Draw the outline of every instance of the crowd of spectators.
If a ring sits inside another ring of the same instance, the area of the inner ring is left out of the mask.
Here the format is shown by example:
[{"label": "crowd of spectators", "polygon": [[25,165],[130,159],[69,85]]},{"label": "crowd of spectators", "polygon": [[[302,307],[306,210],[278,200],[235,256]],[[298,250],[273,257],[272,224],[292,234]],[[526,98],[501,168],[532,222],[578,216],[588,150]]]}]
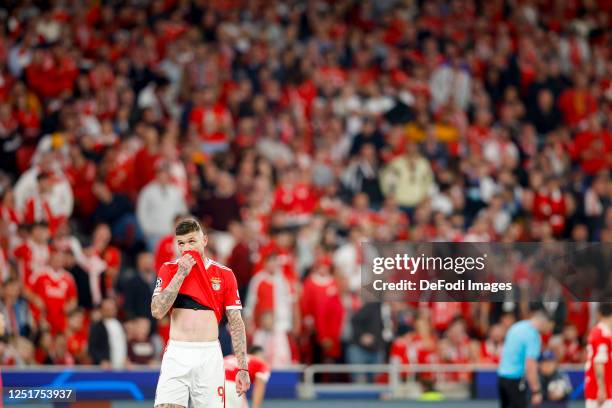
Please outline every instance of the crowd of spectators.
[{"label": "crowd of spectators", "polygon": [[[98,364],[108,367],[156,363],[168,334],[168,320],[151,321],[149,306],[158,266],[176,256],[171,236],[176,218],[189,213],[201,219],[210,236],[210,256],[234,269],[244,302],[249,342],[263,346],[272,367],[298,362],[497,362],[506,328],[523,313],[516,303],[362,303],[360,296],[360,242],[397,240],[473,242],[586,241],[612,242],[612,63],[609,0],[338,0],[334,1],[218,0],[34,1],[5,1],[0,9],[0,306],[9,334],[0,342],[0,364]],[[548,344],[564,362],[582,362],[585,334],[595,316],[585,302],[551,304],[556,320]]]}]

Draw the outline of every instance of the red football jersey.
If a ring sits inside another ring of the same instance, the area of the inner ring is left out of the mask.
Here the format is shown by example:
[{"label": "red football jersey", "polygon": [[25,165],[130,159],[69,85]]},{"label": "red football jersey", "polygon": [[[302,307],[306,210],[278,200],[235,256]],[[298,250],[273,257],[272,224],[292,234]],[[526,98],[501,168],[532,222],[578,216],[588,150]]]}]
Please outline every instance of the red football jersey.
[{"label": "red football jersey", "polygon": [[191,112],[189,118],[189,123],[195,127],[202,141],[215,142],[223,142],[227,140],[227,136],[222,129],[223,124],[231,120],[231,115],[226,106],[218,102],[214,107],[195,107]]},{"label": "red football jersey", "polygon": [[[436,339],[432,337],[430,340],[426,340],[419,333],[411,333],[393,342],[390,353],[390,359],[401,364],[435,364],[440,362],[436,352],[437,348],[437,344]],[[423,378],[433,378],[435,374],[426,372],[419,375]],[[402,375],[406,375],[408,371],[402,371]]]},{"label": "red football jersey", "polygon": [[174,240],[174,235],[170,234],[163,238],[158,242],[155,254],[155,261],[156,269],[160,269],[165,262],[171,261],[177,257]]},{"label": "red football jersey", "polygon": [[49,268],[45,268],[39,275],[34,286],[34,292],[44,301],[46,313],[46,318],[51,328],[51,333],[54,334],[60,333],[65,331],[67,323],[67,317],[65,309],[66,302],[77,298],[77,291],[75,281],[71,274],[65,271],[56,272]]},{"label": "red football jersey", "polygon": [[327,356],[338,357],[341,351],[341,347],[340,340],[345,313],[345,307],[342,301],[340,292],[337,281],[332,277],[312,274],[304,280],[302,296],[300,302],[300,306],[304,320],[312,320],[314,324],[314,331],[319,342],[328,339],[332,341],[332,346],[324,351]]},{"label": "red football jersey", "polygon": [[585,378],[585,399],[590,400],[596,400],[598,390],[594,363],[604,364],[605,376],[605,382],[607,389],[607,399],[612,400],[612,332],[600,322],[591,331],[588,339],[587,354],[587,360],[585,369],[586,373]]},{"label": "red football jersey", "polygon": [[19,270],[22,279],[22,283],[29,288],[35,283],[37,277],[36,273],[37,273],[45,268],[49,260],[50,254],[48,245],[41,245],[31,240],[28,240],[14,250],[13,256],[18,260]]},{"label": "red football jersey", "polygon": [[[251,384],[256,380],[254,379],[259,378],[266,382],[267,382],[270,376],[270,368],[263,360],[256,356],[248,354],[247,357],[248,370]],[[225,375],[226,381],[234,381],[239,370],[237,359],[234,355],[229,355],[224,358]]]},{"label": "red football jersey", "polygon": [[503,347],[503,342],[497,343],[490,340],[486,340],[481,342],[481,362],[486,363],[490,363],[499,364]]},{"label": "red football jersey", "polygon": [[67,340],[67,347],[68,351],[74,356],[78,357],[82,355],[87,349],[88,343],[88,330],[80,330],[82,331],[75,332],[70,335]]},{"label": "red football jersey", "polygon": [[[179,293],[186,295],[191,297],[203,306],[209,306],[215,313],[219,323],[223,315],[223,310],[242,309],[242,305],[240,299],[235,276],[231,269],[208,258],[203,262],[200,256],[193,251],[188,251],[195,259],[196,263],[189,274],[182,283]],[[178,270],[178,260],[167,262],[163,264],[159,271],[153,296],[159,293],[166,288]]]}]

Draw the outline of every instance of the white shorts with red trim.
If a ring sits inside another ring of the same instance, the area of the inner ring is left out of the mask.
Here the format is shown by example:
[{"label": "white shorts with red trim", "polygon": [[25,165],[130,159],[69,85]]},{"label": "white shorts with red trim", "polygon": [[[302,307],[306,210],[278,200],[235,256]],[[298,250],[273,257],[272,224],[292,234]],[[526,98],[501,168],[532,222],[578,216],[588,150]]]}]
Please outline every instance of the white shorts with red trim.
[{"label": "white shorts with red trim", "polygon": [[160,375],[157,387],[154,405],[165,404],[175,404],[185,407],[223,408],[225,400],[225,375],[222,352],[218,341],[206,342],[185,342],[170,340],[162,360]]}]

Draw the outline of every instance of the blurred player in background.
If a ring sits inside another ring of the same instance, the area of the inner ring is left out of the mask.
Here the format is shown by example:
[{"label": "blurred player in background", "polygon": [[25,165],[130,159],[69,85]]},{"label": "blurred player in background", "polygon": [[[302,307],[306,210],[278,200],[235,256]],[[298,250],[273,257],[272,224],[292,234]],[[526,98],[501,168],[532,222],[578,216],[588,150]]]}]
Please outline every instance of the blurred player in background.
[{"label": "blurred player in background", "polygon": [[163,357],[155,400],[155,408],[174,408],[191,406],[200,407],[225,407],[225,379],[222,354],[218,338],[218,324],[226,312],[238,369],[235,379],[237,393],[241,395],[249,389],[250,383],[247,365],[245,327],[240,313],[241,305],[236,280],[232,270],[205,256],[205,248],[209,239],[196,219],[184,219],[175,226],[176,245],[182,256],[174,261],[164,263],[159,271],[151,305],[151,313],[157,319],[161,319],[169,312],[171,317],[169,341]]},{"label": "blurred player in background", "polygon": [[557,356],[551,350],[545,350],[540,357],[539,374],[540,382],[543,393],[543,407],[552,408],[564,408],[568,406],[568,401],[572,390],[572,386],[568,375],[560,371]]},{"label": "blurred player in background", "polygon": [[548,329],[550,319],[546,311],[539,306],[531,307],[531,318],[515,323],[509,330],[504,343],[501,360],[498,371],[501,408],[522,408],[528,406],[528,395],[527,384],[531,393],[531,405],[540,405],[543,399],[543,395],[538,376],[538,365],[537,361],[541,352],[541,334]]},{"label": "blurred player in background", "polygon": [[601,303],[599,306],[599,312],[600,318],[599,322],[591,331],[588,338],[587,355],[585,382],[585,390],[586,408],[612,408],[612,360],[611,356],[612,350],[612,303]]},{"label": "blurred player in background", "polygon": [[[247,356],[248,372],[250,380],[253,385],[252,400],[252,408],[261,408],[264,398],[267,383],[270,376],[270,370],[263,358],[263,349],[258,346],[253,346]],[[236,376],[239,372],[239,366],[235,355],[227,355],[224,360],[226,383],[226,408],[247,408],[248,406],[246,395],[239,395],[235,392],[236,388]]]}]

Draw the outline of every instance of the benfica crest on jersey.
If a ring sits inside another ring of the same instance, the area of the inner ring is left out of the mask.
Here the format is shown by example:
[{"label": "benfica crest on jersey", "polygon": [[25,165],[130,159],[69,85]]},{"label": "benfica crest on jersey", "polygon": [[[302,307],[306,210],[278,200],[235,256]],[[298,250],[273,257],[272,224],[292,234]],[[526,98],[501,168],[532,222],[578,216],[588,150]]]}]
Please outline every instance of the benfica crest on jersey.
[{"label": "benfica crest on jersey", "polygon": [[211,283],[213,290],[217,291],[220,290],[221,286],[221,280],[222,279],[214,277],[216,278],[211,278]]}]

